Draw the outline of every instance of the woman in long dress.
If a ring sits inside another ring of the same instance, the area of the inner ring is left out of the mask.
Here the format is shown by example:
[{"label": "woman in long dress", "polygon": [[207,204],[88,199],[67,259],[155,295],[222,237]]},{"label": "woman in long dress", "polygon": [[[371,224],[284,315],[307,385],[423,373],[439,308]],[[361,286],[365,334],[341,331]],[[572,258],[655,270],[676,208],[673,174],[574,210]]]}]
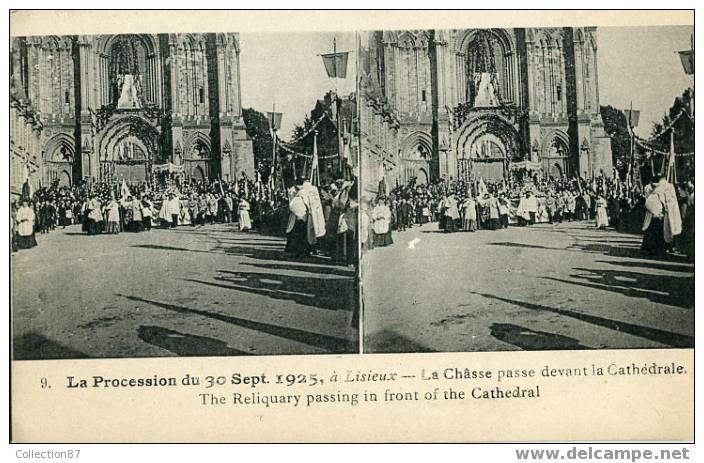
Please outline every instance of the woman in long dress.
[{"label": "woman in long dress", "polygon": [[477,220],[476,209],[476,203],[472,197],[468,196],[461,204],[463,223],[462,231],[468,231],[473,232],[477,230],[477,225],[476,218]]},{"label": "woman in long dress", "polygon": [[600,194],[597,199],[596,204],[596,227],[600,229],[605,229],[608,225],[608,219],[607,208],[608,204],[604,197]]},{"label": "woman in long dress", "polygon": [[240,199],[238,206],[239,214],[239,231],[247,231],[251,229],[252,225],[249,212],[250,210],[250,205],[244,196]]},{"label": "woman in long dress", "polygon": [[16,240],[17,248],[22,249],[28,249],[36,246],[37,245],[34,228],[36,220],[36,216],[34,210],[29,205],[28,200],[24,199],[16,214],[17,229],[16,230]]}]

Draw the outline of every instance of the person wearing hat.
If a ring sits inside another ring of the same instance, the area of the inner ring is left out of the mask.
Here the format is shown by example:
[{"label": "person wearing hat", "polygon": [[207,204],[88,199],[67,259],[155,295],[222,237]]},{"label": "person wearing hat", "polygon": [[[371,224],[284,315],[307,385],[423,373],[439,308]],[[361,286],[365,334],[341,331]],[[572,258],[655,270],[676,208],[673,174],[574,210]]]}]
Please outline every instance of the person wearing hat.
[{"label": "person wearing hat", "polygon": [[18,249],[28,249],[36,246],[35,229],[36,216],[34,211],[30,204],[28,199],[23,198],[20,206],[15,216],[17,225],[16,232],[16,244]]}]

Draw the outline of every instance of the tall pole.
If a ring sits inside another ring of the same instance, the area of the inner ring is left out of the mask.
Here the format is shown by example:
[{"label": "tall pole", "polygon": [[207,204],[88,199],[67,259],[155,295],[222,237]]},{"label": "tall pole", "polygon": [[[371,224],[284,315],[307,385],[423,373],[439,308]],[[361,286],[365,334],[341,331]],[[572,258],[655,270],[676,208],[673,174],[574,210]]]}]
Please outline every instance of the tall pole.
[{"label": "tall pole", "polygon": [[337,57],[336,50],[336,38],[334,35],[333,40],[333,74],[334,78],[337,78],[336,59]]},{"label": "tall pole", "polygon": [[[270,172],[270,175],[272,178],[271,182],[269,182],[274,190],[276,186],[276,149],[277,139],[275,121],[275,102],[272,105],[272,114],[270,123],[272,131],[272,164]],[[270,195],[274,196],[274,191],[270,191]]]},{"label": "tall pole", "polygon": [[630,191],[633,191],[633,187],[635,184],[633,164],[634,164],[634,135],[632,123],[632,117],[633,111],[632,106],[632,102],[631,100],[628,121],[630,146],[628,174],[628,178],[630,181]]},{"label": "tall pole", "polygon": [[344,175],[343,158],[342,156],[343,152],[342,133],[343,125],[341,117],[340,106],[341,101],[338,97],[337,79],[339,79],[337,67],[337,56],[336,37],[333,35],[333,80],[335,84],[334,94],[336,113],[335,115],[337,126],[338,162],[338,173],[342,178]]}]

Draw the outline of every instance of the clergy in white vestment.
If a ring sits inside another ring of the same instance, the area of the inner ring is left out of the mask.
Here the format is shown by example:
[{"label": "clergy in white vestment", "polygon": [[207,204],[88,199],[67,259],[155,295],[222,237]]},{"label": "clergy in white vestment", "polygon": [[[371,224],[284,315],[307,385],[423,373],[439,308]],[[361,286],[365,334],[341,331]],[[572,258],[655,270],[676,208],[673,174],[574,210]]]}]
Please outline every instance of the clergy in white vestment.
[{"label": "clergy in white vestment", "polygon": [[29,200],[24,199],[16,214],[17,229],[16,244],[19,249],[26,249],[31,248],[37,245],[34,229],[36,218],[33,208],[29,206]]}]

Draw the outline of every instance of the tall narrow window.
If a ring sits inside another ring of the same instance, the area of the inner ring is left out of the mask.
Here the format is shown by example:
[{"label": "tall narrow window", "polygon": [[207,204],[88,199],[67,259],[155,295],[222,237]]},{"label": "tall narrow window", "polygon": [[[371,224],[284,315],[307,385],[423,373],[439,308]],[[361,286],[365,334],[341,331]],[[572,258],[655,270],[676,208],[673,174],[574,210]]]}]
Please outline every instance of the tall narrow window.
[{"label": "tall narrow window", "polygon": [[425,102],[426,102],[426,90],[422,90],[422,101]]},{"label": "tall narrow window", "polygon": [[202,104],[204,103],[204,90],[201,86],[201,88],[199,88],[199,103]]},{"label": "tall narrow window", "polygon": [[557,84],[557,89],[556,87],[557,93],[557,101],[562,101],[562,88],[561,84]]},{"label": "tall narrow window", "polygon": [[65,96],[64,101],[67,104],[71,103],[70,102],[70,96],[69,91],[65,91],[64,98]]}]

